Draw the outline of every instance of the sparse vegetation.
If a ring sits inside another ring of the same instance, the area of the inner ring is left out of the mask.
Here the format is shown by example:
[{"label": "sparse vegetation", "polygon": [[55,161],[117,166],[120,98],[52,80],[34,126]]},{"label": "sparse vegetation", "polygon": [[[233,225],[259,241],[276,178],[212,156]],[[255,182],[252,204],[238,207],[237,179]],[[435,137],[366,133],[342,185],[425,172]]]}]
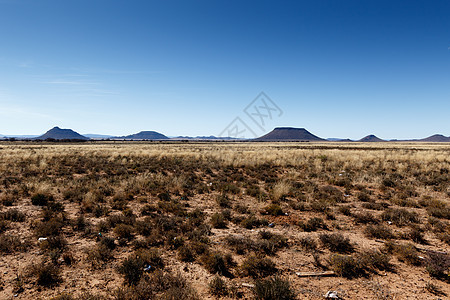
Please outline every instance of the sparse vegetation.
[{"label": "sparse vegetation", "polygon": [[[388,300],[388,293],[373,290],[381,275],[389,282],[410,272],[420,273],[426,282],[438,282],[428,285],[411,278],[420,289],[404,293],[409,297],[426,298],[448,290],[450,232],[448,228],[450,191],[448,187],[450,172],[449,147],[444,145],[415,144],[277,143],[206,143],[88,142],[81,144],[2,142],[0,149],[0,252],[5,263],[1,266],[0,298],[11,298],[10,290],[18,294],[26,292],[26,297],[57,299],[201,299],[213,296],[219,298],[294,299],[312,296],[318,279],[310,277],[311,287],[306,289],[294,272],[335,271],[337,275],[351,279],[369,275],[374,282],[370,287],[365,281],[328,278],[330,286],[340,283],[348,298],[361,298],[362,293]],[[407,287],[402,282],[396,282],[397,289]],[[245,283],[254,284],[254,288],[241,286]],[[93,286],[91,293],[80,292]]]},{"label": "sparse vegetation", "polygon": [[295,299],[295,293],[291,286],[290,282],[287,280],[276,276],[271,278],[263,279],[256,280],[255,287],[254,291],[256,299],[267,300],[272,300],[276,299],[283,300],[288,300]]},{"label": "sparse vegetation", "polygon": [[260,278],[269,276],[274,274],[277,270],[275,264],[271,259],[264,257],[253,255],[251,255],[244,260],[241,266],[241,271],[244,276],[249,276],[255,278]]},{"label": "sparse vegetation", "polygon": [[323,245],[331,251],[333,252],[344,253],[349,253],[354,251],[354,247],[349,238],[348,237],[344,237],[342,234],[338,233],[333,233],[329,234],[323,234],[319,235],[319,238]]}]

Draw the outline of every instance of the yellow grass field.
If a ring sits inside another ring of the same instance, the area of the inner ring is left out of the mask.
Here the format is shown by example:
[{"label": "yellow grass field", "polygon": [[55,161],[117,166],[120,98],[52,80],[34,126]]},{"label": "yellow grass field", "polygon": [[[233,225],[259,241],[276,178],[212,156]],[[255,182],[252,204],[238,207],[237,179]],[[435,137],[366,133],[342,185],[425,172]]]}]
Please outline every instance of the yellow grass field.
[{"label": "yellow grass field", "polygon": [[450,296],[449,270],[450,266],[450,145],[435,143],[342,143],[164,142],[98,142],[72,143],[2,142],[0,149],[0,299],[278,299],[322,299],[327,292],[334,291],[343,299],[442,299]]}]

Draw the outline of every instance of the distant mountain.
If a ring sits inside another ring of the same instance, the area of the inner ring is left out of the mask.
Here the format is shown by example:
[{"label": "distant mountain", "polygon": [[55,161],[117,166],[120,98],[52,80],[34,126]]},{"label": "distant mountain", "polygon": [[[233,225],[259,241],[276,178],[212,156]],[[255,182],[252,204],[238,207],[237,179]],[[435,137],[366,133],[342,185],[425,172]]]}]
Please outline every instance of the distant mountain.
[{"label": "distant mountain", "polygon": [[88,140],[90,139],[70,129],[62,129],[58,127],[54,127],[45,133],[45,134],[35,138],[35,139],[42,140],[50,139],[59,140]]},{"label": "distant mountain", "polygon": [[303,128],[282,127],[278,127],[269,133],[265,135],[258,138],[254,139],[254,141],[327,141],[315,135]]},{"label": "distant mountain", "polygon": [[358,142],[385,142],[385,140],[383,140],[374,135],[369,135],[359,140]]},{"label": "distant mountain", "polygon": [[82,135],[91,139],[106,139],[113,138],[113,136],[111,135],[94,134],[93,134],[84,134]]},{"label": "distant mountain", "polygon": [[338,138],[327,138],[326,140],[330,141],[339,142],[353,142],[353,140],[346,138],[348,139]]},{"label": "distant mountain", "polygon": [[225,137],[207,136],[198,136],[194,137],[186,136],[178,136],[176,137],[170,137],[171,140],[205,140],[203,141],[210,140],[243,140],[241,139],[230,137]]},{"label": "distant mountain", "polygon": [[5,136],[5,138],[9,138],[24,139],[30,139],[38,137],[38,135],[8,135],[10,136]]},{"label": "distant mountain", "polygon": [[436,134],[429,137],[422,139],[421,139],[417,141],[428,142],[450,142],[450,137],[447,137],[443,135],[439,134]]},{"label": "distant mountain", "polygon": [[166,140],[170,139],[166,136],[160,133],[153,131],[141,131],[141,132],[134,134],[126,136],[120,137],[113,137],[113,139],[117,139],[134,140]]}]

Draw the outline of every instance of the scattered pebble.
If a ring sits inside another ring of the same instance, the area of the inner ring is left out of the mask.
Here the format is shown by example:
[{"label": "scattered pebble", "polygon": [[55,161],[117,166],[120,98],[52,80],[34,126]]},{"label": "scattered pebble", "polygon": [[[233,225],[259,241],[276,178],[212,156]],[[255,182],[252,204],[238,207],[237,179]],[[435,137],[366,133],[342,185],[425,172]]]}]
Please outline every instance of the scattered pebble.
[{"label": "scattered pebble", "polygon": [[339,294],[335,291],[328,291],[324,296],[324,298],[329,299],[342,299],[337,295]]}]

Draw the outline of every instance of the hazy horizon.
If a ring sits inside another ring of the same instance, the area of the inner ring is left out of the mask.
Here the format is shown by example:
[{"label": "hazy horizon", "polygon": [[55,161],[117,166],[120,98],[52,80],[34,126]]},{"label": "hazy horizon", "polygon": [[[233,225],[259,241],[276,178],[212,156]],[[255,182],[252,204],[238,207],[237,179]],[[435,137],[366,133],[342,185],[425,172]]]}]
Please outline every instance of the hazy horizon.
[{"label": "hazy horizon", "polygon": [[[281,3],[274,1],[154,1],[20,0],[0,0],[0,33],[2,37],[0,52],[0,135],[41,135],[54,126],[72,129],[83,134],[101,134],[119,136],[150,130],[170,136],[218,136],[236,117],[241,118],[254,134],[262,135],[277,127],[301,127],[320,137],[359,139],[371,133],[383,139],[403,139],[422,138],[437,134],[450,135],[448,116],[450,109],[450,1],[365,1],[351,0],[285,1]],[[280,112],[262,127],[251,121],[244,110],[263,91],[279,108]]]}]

